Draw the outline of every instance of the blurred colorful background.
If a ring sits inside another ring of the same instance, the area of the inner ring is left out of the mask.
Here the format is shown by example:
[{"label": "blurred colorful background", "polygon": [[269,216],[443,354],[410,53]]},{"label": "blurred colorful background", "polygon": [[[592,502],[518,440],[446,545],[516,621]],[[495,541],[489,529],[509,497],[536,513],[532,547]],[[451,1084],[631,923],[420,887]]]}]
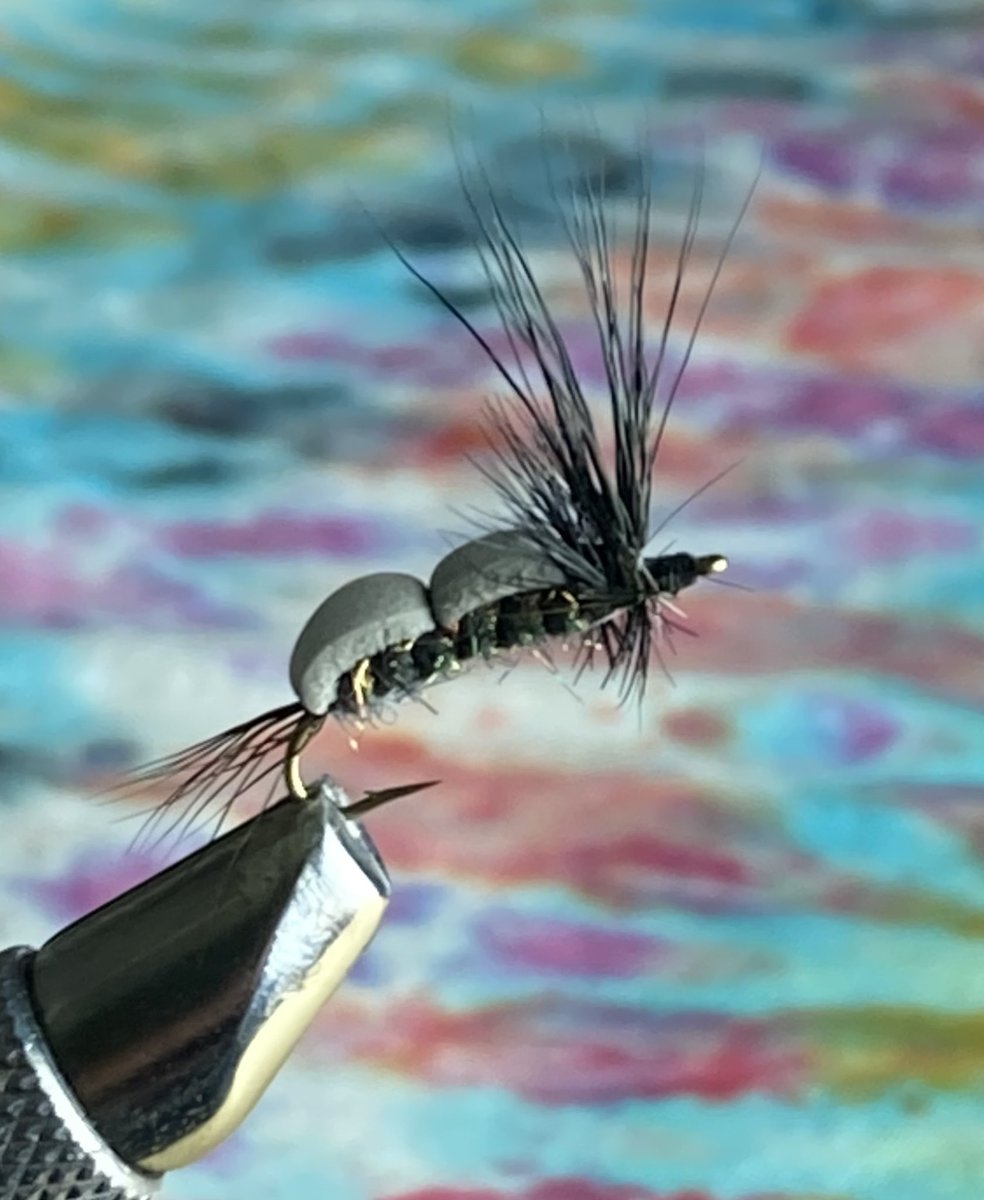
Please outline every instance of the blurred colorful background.
[{"label": "blurred colorful background", "polygon": [[475,0],[461,2],[51,0],[5,6],[0,19],[0,738],[0,945],[38,941],[160,866],[164,848],[127,853],[136,825],[85,796],[96,781],[290,699],[285,659],[307,612],[338,583],[377,568],[426,574],[488,490],[466,455],[481,448],[480,399],[494,384],[486,361],[381,244],[376,221],[487,330],[494,324],[462,220],[449,129],[494,166],[504,204],[521,219],[565,330],[577,346],[587,335],[550,201],[530,180],[555,141],[615,198],[639,185],[632,145],[641,127],[654,154],[654,278],[667,280],[699,152],[708,164],[701,236],[674,353],[678,356],[727,228],[759,170],[758,185],[695,352],[657,472],[657,518],[731,463],[740,464],[671,523],[677,547],[726,553],[745,592],[702,586],[685,598],[692,628],[638,715],[585,679],[575,693],[536,663],[473,673],[363,737],[355,753],[340,730],[324,734],[312,756],[351,790],[440,777],[442,786],[376,815],[371,828],[395,876],[393,908],[379,939],[245,1126],[216,1156],[167,1180],[171,1200],[329,1196],[350,1200],[977,1200],[984,1178],[984,6],[971,0]]}]

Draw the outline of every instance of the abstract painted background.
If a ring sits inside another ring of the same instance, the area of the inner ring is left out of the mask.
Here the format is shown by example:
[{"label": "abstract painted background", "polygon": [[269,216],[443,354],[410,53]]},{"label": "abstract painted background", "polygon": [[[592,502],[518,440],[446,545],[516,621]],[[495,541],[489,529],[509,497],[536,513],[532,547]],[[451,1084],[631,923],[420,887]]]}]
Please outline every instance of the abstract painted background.
[{"label": "abstract painted background", "polygon": [[134,827],[84,797],[92,781],[289,699],[285,658],[307,611],[337,583],[372,569],[426,572],[461,524],[451,510],[489,498],[471,464],[488,366],[383,248],[363,205],[487,327],[491,321],[463,235],[448,139],[449,111],[495,168],[504,194],[526,217],[564,327],[578,345],[584,331],[544,197],[528,184],[542,108],[584,166],[616,192],[630,182],[629,135],[646,122],[656,151],[657,268],[669,259],[691,185],[680,160],[699,145],[709,170],[701,246],[685,316],[691,317],[726,228],[760,166],[760,182],[690,368],[657,478],[657,512],[665,512],[732,461],[741,465],[673,521],[678,546],[725,552],[749,593],[702,587],[686,597],[695,639],[682,639],[669,686],[657,673],[641,722],[586,680],[575,697],[536,663],[461,680],[351,749],[337,730],[314,753],[351,790],[438,776],[442,787],[378,815],[371,827],[395,877],[393,910],[377,942],[242,1131],[213,1158],[168,1180],[172,1200],[335,1196],[347,1200],[976,1199],[984,1182],[984,398],[984,4],[963,0],[476,0],[443,2],[52,0],[4,6],[0,44],[0,494],[0,944],[34,942],[159,866],[158,850],[126,855]]}]

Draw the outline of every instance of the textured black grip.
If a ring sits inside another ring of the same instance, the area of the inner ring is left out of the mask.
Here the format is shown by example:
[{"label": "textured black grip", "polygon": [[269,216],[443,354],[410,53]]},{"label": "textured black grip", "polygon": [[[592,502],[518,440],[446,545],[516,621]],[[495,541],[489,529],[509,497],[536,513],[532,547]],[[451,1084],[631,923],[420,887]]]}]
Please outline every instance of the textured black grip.
[{"label": "textured black grip", "polygon": [[0,1200],[147,1200],[157,1194],[155,1181],[124,1164],[91,1128],[51,1060],[33,1013],[26,979],[32,951],[18,948],[0,953]]}]

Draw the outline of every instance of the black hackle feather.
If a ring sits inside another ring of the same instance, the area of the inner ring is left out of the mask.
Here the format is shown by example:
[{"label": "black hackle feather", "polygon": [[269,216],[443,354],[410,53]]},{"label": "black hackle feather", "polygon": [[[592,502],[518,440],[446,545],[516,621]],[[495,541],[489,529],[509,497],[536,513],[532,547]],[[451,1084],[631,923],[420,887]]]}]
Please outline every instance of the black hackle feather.
[{"label": "black hackle feather", "polygon": [[649,285],[648,264],[652,224],[652,165],[644,151],[631,233],[632,247],[627,296],[618,294],[613,247],[618,242],[602,186],[575,177],[561,196],[545,162],[548,184],[560,223],[575,259],[593,324],[604,373],[615,461],[607,463],[601,433],[564,337],[546,301],[542,286],[519,234],[505,214],[486,168],[475,168],[480,195],[458,159],[462,191],[476,231],[476,252],[509,350],[500,352],[454,301],[393,245],[402,263],[481,347],[506,387],[505,394],[485,401],[491,460],[477,464],[500,498],[506,514],[484,522],[483,529],[516,528],[554,560],[580,592],[611,612],[579,643],[580,670],[602,657],[605,685],[617,676],[622,698],[642,697],[653,657],[659,659],[659,638],[677,627],[656,598],[641,593],[639,570],[644,549],[655,533],[650,524],[653,473],[666,426],[714,289],[751,197],[750,191],[724,243],[676,368],[667,379],[667,350],[675,328],[685,275],[696,243],[704,183],[703,168],[698,167],[662,326],[654,340],[644,326]]}]

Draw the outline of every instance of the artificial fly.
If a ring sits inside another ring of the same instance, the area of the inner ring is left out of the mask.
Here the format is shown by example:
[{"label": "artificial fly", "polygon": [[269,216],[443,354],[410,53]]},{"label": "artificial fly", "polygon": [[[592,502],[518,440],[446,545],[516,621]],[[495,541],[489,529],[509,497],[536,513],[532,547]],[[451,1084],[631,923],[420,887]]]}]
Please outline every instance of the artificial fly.
[{"label": "artificial fly", "polygon": [[[485,414],[492,459],[481,466],[505,513],[437,563],[427,584],[406,573],[379,573],[357,579],[336,590],[315,610],[296,642],[289,667],[296,700],[135,771],[111,791],[119,795],[174,784],[149,818],[174,828],[217,810],[219,826],[239,797],[262,780],[282,771],[289,795],[301,800],[309,794],[300,766],[303,750],[329,718],[365,723],[388,701],[417,697],[430,685],[458,674],[471,659],[490,660],[513,648],[538,648],[554,639],[574,647],[578,671],[601,661],[604,685],[616,679],[623,698],[641,697],[660,642],[678,628],[675,596],[701,578],[717,576],[729,566],[723,554],[678,552],[647,556],[646,549],[658,531],[649,526],[652,475],[674,401],[721,269],[751,196],[745,200],[715,266],[679,364],[670,374],[666,354],[697,232],[702,186],[697,180],[659,337],[651,346],[644,323],[652,215],[651,172],[643,171],[634,216],[627,299],[618,296],[612,250],[613,236],[601,187],[581,178],[556,205],[594,323],[607,392],[614,461],[607,463],[599,431],[562,333],[548,307],[536,274],[484,171],[480,202],[461,172],[464,198],[475,225],[477,255],[508,347],[500,352],[445,292],[390,242],[401,263],[482,348],[506,389],[503,397],[487,400]],[[368,794],[347,809],[354,816],[430,783]]]}]

